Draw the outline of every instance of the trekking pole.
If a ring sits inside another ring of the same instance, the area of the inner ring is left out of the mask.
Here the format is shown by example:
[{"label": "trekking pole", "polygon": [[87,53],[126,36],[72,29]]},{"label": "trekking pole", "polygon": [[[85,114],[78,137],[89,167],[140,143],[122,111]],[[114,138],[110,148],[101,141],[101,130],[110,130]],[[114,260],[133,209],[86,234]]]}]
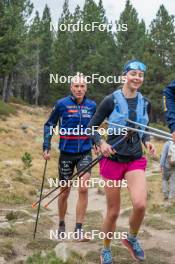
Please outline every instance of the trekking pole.
[{"label": "trekking pole", "polygon": [[[87,172],[93,167],[101,160],[103,156],[101,155],[93,161],[96,161],[93,163],[91,163],[91,165],[83,171],[82,171],[78,177],[79,179]],[[58,194],[51,199],[48,203],[43,206],[46,208],[47,208],[49,204],[50,204],[58,197],[66,190],[69,188],[69,186],[66,186],[65,189],[64,189]],[[73,183],[72,181],[70,185],[70,188],[71,187]]]},{"label": "trekking pole", "polygon": [[117,126],[124,128],[128,128],[126,129],[137,132],[141,132],[145,134],[157,137],[162,139],[169,140],[173,141],[172,136],[171,134],[171,137],[169,136],[170,137],[162,135],[147,131],[146,131],[139,129],[126,126],[111,122],[107,121],[105,121],[106,123]]},{"label": "trekking pole", "polygon": [[[51,194],[56,191],[56,190],[60,188],[60,185],[56,187],[52,190],[48,192],[45,196],[41,197],[40,198],[40,199],[36,201],[36,202],[32,204],[32,208],[35,208],[37,204],[46,198]],[[89,168],[90,165],[98,159],[98,156],[97,158],[93,160],[88,164],[84,167],[78,171],[73,175],[72,176],[71,178],[70,176],[70,180],[77,176],[77,175],[83,171],[85,170],[83,169]]]},{"label": "trekking pole", "polygon": [[126,119],[126,121],[132,124],[133,124],[137,125],[141,127],[148,128],[148,129],[159,133],[164,135],[172,137],[170,136],[172,136],[171,133],[169,133],[165,131],[155,128],[145,125],[144,125],[140,123],[135,122],[129,119]]},{"label": "trekking pole", "polygon": [[[90,167],[89,165],[88,163],[88,165],[89,167],[88,167],[86,166],[87,167],[86,170],[84,166],[85,171],[84,169],[81,174],[77,177],[80,178],[87,172],[88,172],[88,170],[95,166],[104,156],[101,153],[97,158],[92,161],[94,162],[91,162]],[[68,189],[67,185],[65,188],[66,189],[64,189],[58,194],[54,197],[46,204],[44,206],[46,209],[48,206],[48,205],[61,195],[64,191]],[[112,145],[112,148],[116,147],[119,144],[123,141],[124,141],[125,138],[129,136],[127,135],[126,135],[119,140],[119,141]],[[70,179],[74,178],[75,177],[71,177]],[[76,176],[79,174],[79,173],[79,172],[78,172]],[[71,185],[73,184],[72,182]]]},{"label": "trekking pole", "polygon": [[47,160],[45,160],[45,164],[44,169],[42,181],[40,193],[40,199],[37,211],[37,217],[36,218],[34,232],[33,239],[35,239],[37,228],[39,216],[41,200],[43,190],[45,177],[47,165]]}]

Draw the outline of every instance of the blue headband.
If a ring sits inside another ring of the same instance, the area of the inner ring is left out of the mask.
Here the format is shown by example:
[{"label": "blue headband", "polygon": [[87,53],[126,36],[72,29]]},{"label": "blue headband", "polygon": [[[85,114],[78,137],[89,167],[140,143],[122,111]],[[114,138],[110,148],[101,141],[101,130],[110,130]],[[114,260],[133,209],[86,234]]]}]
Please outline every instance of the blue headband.
[{"label": "blue headband", "polygon": [[123,71],[125,75],[128,71],[133,70],[139,70],[145,72],[147,68],[145,64],[137,60],[132,60],[128,62],[124,65]]}]

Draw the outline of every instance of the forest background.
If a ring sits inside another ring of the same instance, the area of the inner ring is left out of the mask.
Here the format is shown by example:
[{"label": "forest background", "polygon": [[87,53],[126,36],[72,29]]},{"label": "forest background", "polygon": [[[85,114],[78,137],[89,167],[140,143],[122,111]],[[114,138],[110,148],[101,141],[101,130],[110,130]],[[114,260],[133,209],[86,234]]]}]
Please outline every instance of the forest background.
[{"label": "forest background", "polygon": [[[42,17],[37,10],[33,19],[32,15],[34,8],[31,0],[2,0],[0,3],[0,96],[1,102],[12,102],[23,100],[28,103],[34,105],[47,105],[52,106],[56,100],[68,94],[69,92],[69,83],[50,82],[50,74],[61,76],[72,76],[77,72],[81,72],[85,75],[99,74],[99,76],[121,76],[123,64],[128,60],[136,58],[143,61],[148,67],[142,91],[150,100],[152,104],[151,122],[156,122],[163,121],[162,108],[162,90],[170,81],[174,79],[175,67],[175,30],[174,15],[168,13],[164,5],[159,6],[156,16],[147,28],[143,19],[139,20],[139,15],[134,7],[129,0],[126,1],[125,7],[119,18],[112,29],[101,31],[96,28],[94,31],[64,31],[59,29],[61,24],[67,25],[79,23],[84,25],[95,22],[108,25],[111,23],[106,16],[102,0],[97,3],[92,0],[86,0],[82,9],[77,5],[73,13],[69,12],[69,1],[65,0],[60,18],[57,25],[58,31],[52,24],[52,20],[49,6],[45,6]],[[96,80],[95,82],[88,85],[89,89],[88,94],[91,99],[95,99],[97,103],[106,95],[118,88],[119,83],[100,83]],[[123,24],[127,25],[127,31],[119,30]]]}]

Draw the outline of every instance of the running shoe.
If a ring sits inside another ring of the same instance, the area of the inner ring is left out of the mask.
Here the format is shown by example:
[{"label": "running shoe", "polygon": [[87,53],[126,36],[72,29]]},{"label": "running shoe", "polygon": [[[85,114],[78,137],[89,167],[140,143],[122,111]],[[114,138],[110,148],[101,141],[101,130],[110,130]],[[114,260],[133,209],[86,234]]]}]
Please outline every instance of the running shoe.
[{"label": "running shoe", "polygon": [[112,264],[113,263],[112,260],[112,254],[110,249],[107,249],[105,248],[101,250],[100,258],[101,262],[101,264]]},{"label": "running shoe", "polygon": [[168,200],[169,196],[169,194],[165,192],[164,193],[164,200]]},{"label": "running shoe", "polygon": [[79,242],[85,242],[90,240],[92,239],[88,236],[87,238],[84,234],[83,229],[75,228],[74,233],[74,239]]},{"label": "running shoe", "polygon": [[144,252],[139,243],[136,237],[132,237],[128,236],[127,239],[123,239],[122,242],[124,246],[126,246],[131,255],[134,260],[144,261],[145,260],[145,256]]},{"label": "running shoe", "polygon": [[65,225],[61,225],[60,227],[59,225],[58,232],[58,239],[62,239],[61,240],[65,238]]}]

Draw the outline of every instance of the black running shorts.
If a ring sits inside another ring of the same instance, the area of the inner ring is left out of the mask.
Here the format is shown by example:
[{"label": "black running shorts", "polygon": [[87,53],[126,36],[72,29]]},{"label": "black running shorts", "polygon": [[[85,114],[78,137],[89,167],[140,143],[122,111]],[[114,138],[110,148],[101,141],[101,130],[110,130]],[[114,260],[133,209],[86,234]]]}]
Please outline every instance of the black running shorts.
[{"label": "black running shorts", "polygon": [[[73,174],[76,166],[77,171],[81,170],[81,169],[89,164],[92,160],[92,156],[91,151],[89,151],[87,152],[79,154],[66,153],[62,153],[61,151],[58,164],[59,177],[59,181],[63,180],[68,181]],[[87,171],[90,173],[91,171],[92,170]]]}]

